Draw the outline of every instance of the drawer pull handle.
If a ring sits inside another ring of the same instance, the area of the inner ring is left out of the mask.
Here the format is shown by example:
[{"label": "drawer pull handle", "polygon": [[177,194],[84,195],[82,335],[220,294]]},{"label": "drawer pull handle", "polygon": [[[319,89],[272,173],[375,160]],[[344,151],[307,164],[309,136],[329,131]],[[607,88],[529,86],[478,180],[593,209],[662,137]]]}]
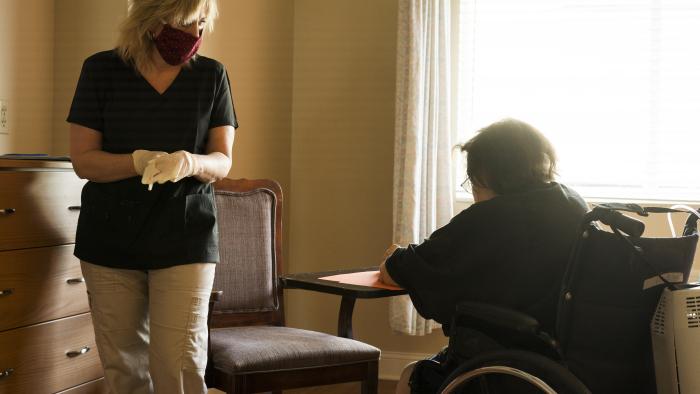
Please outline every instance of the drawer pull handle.
[{"label": "drawer pull handle", "polygon": [[5,209],[0,209],[0,215],[10,215],[16,212],[16,209],[12,208],[3,208]]},{"label": "drawer pull handle", "polygon": [[77,284],[84,283],[85,281],[85,279],[81,277],[79,278],[73,278],[67,279],[66,283],[73,285],[73,284]]},{"label": "drawer pull handle", "polygon": [[68,210],[73,211],[77,211],[81,210],[81,206],[77,205],[79,206],[70,206],[69,205]]},{"label": "drawer pull handle", "polygon": [[72,358],[77,357],[86,353],[90,350],[90,347],[86,346],[85,346],[78,351],[70,351],[66,353],[66,355],[67,357]]},{"label": "drawer pull handle", "polygon": [[1,372],[0,373],[0,379],[2,379],[10,376],[14,371],[12,368],[9,368]]},{"label": "drawer pull handle", "polygon": [[8,296],[12,294],[13,293],[13,289],[2,289],[4,290],[0,290],[0,296]]}]

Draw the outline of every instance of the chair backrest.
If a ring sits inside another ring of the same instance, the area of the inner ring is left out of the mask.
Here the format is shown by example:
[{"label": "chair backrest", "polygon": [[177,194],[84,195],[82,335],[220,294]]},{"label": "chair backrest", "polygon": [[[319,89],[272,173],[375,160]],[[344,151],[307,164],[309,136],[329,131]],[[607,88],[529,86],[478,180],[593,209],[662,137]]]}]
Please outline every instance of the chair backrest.
[{"label": "chair backrest", "polygon": [[656,274],[678,273],[684,281],[688,280],[699,235],[694,234],[676,238],[644,238],[628,237],[638,248],[644,258],[639,257],[620,234],[614,234],[587,223],[581,228],[581,237],[574,248],[562,289],[557,319],[557,337],[560,341],[569,366],[573,373],[586,384],[593,393],[655,393],[653,357],[651,342],[650,323],[664,285]]},{"label": "chair backrest", "polygon": [[224,179],[214,184],[216,200],[219,241],[220,261],[217,265],[213,291],[224,291],[212,313],[212,327],[252,325],[284,325],[282,288],[279,284],[278,276],[282,269],[281,256],[282,222],[282,192],[279,184],[271,180]]}]

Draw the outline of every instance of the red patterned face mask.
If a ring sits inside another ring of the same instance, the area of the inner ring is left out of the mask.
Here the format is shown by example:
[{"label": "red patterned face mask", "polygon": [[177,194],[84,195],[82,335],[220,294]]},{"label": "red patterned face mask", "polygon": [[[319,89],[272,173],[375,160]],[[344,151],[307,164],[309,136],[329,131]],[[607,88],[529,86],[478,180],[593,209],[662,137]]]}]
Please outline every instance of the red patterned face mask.
[{"label": "red patterned face mask", "polygon": [[174,28],[167,24],[165,24],[160,34],[153,38],[154,43],[162,58],[169,64],[174,66],[182,64],[189,60],[195,55],[202,41],[202,36],[196,37],[186,32]]}]

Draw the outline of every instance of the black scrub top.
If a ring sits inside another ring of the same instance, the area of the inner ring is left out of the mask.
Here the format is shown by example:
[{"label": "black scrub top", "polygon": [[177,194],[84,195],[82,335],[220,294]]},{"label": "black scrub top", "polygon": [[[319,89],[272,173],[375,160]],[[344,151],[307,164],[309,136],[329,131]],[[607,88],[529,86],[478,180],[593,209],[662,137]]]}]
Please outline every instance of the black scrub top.
[{"label": "black scrub top", "polygon": [[[204,155],[210,129],[228,125],[238,128],[227,74],[223,64],[200,55],[184,67],[168,89],[161,95],[130,65],[123,62],[114,50],[96,53],[85,60],[67,121],[102,132],[102,150],[117,154],[129,154],[138,149],[171,152],[182,150]],[[190,177],[175,183],[155,184],[150,192],[139,176],[108,183],[87,182],[83,189],[74,255],[83,261],[108,267],[130,269],[155,269],[190,263],[215,262],[219,260],[216,212],[212,186]]]},{"label": "black scrub top", "polygon": [[526,312],[538,319],[546,331],[553,329],[558,293],[571,248],[587,208],[585,201],[574,191],[559,183],[552,183],[543,187],[520,193],[499,196],[472,205],[457,215],[445,226],[437,230],[421,244],[398,249],[386,260],[386,268],[389,274],[398,284],[407,289],[415,307],[422,316],[442,323],[445,334],[449,336],[449,324],[459,302],[472,301],[494,304]]}]

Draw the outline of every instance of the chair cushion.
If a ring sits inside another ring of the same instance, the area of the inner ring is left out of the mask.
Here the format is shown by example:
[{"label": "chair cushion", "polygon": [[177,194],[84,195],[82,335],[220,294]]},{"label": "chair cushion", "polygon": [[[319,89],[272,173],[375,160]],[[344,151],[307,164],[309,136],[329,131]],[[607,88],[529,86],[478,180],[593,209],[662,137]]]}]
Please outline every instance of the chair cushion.
[{"label": "chair cushion", "polygon": [[348,364],[378,360],[381,351],[377,348],[361,342],[313,331],[285,327],[263,326],[249,326],[247,327],[231,327],[212,329],[210,333],[211,337],[211,359],[216,369],[231,373],[263,372]]}]

